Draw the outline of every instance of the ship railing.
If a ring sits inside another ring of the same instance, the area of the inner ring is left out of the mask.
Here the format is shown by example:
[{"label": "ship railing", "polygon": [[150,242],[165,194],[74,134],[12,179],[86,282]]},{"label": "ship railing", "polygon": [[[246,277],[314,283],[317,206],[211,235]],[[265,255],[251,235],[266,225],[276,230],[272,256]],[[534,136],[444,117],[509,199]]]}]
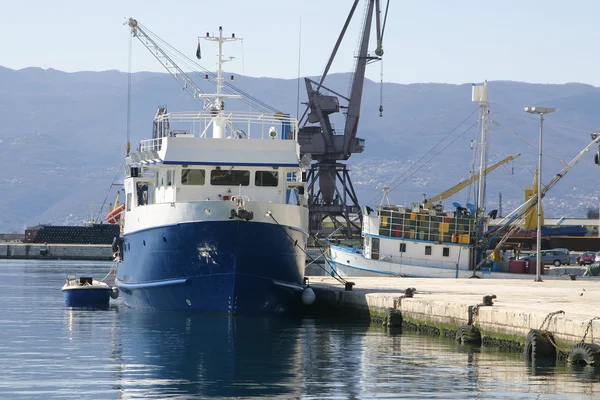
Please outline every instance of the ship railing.
[{"label": "ship railing", "polygon": [[155,122],[159,127],[158,131],[170,136],[177,136],[186,135],[203,138],[211,137],[211,126],[220,119],[225,123],[226,138],[234,139],[266,139],[271,140],[276,139],[297,140],[298,120],[285,114],[278,114],[274,115],[262,113],[242,112],[231,112],[227,111],[219,113],[214,111],[200,111],[198,112],[174,112],[161,115],[155,118]]},{"label": "ship railing", "polygon": [[[397,269],[396,265],[400,264],[408,266],[415,266],[436,268],[451,269],[456,269],[457,265],[456,261],[445,261],[426,259],[427,258],[412,257],[400,255],[391,255],[393,254],[384,255],[380,254],[378,260],[388,262],[387,268],[390,273]],[[387,267],[380,264],[380,267],[385,269]]]},{"label": "ship railing", "polygon": [[140,142],[139,151],[140,152],[158,151],[161,149],[162,143],[163,138],[157,138],[153,139],[150,139],[144,140]]},{"label": "ship railing", "polygon": [[398,211],[389,208],[379,212],[379,235],[400,238],[438,242],[450,242],[464,244],[473,244],[476,231],[476,219],[470,216],[464,216],[444,214],[440,215],[420,212],[418,213],[404,210]]}]

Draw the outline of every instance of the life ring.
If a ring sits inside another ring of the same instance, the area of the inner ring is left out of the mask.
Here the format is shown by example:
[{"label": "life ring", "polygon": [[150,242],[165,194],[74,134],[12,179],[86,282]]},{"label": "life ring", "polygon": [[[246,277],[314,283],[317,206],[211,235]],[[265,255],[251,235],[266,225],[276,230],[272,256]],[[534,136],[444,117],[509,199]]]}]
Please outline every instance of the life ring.
[{"label": "life ring", "polygon": [[524,355],[528,362],[541,358],[556,359],[556,349],[554,345],[554,338],[551,332],[544,330],[531,329],[527,335],[524,350]]},{"label": "life ring", "polygon": [[110,224],[114,224],[118,223],[121,217],[121,215],[125,208],[125,204],[123,203],[116,207],[107,214],[104,220]]}]

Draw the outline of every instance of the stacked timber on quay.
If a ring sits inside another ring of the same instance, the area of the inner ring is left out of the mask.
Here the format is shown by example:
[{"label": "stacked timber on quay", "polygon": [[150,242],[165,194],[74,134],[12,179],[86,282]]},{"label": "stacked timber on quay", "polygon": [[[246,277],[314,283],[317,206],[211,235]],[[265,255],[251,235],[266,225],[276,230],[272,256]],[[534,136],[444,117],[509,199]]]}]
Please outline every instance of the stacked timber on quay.
[{"label": "stacked timber on quay", "polygon": [[574,280],[550,280],[539,282],[528,280],[407,278],[351,278],[355,285],[350,291],[332,277],[310,276],[310,283],[316,295],[316,303],[312,306],[317,312],[351,315],[357,318],[368,318],[386,323],[391,311],[400,318],[403,326],[429,331],[446,336],[455,336],[460,327],[471,324],[481,332],[482,342],[524,348],[529,331],[543,328],[553,334],[554,344],[560,354],[567,354],[573,346],[583,340],[590,343],[600,344],[600,281],[578,277]]}]

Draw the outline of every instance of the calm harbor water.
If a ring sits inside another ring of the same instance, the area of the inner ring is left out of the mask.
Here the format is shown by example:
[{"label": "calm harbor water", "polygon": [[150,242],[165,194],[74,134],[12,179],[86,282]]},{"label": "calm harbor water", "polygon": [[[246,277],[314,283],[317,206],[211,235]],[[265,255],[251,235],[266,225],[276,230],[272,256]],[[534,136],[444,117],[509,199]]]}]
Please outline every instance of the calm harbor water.
[{"label": "calm harbor water", "polygon": [[556,366],[534,367],[526,364],[520,354],[492,347],[472,348],[461,347],[451,340],[408,332],[391,334],[376,324],[303,318],[252,318],[138,311],[124,307],[118,298],[108,310],[79,310],[66,308],[60,289],[67,273],[87,274],[101,279],[108,271],[111,263],[8,261],[0,259],[0,360],[2,367],[0,382],[0,399],[23,399],[78,398],[82,399],[199,398],[359,399],[376,398],[405,399],[583,399],[600,398],[600,370],[592,367],[575,367],[559,362]]}]

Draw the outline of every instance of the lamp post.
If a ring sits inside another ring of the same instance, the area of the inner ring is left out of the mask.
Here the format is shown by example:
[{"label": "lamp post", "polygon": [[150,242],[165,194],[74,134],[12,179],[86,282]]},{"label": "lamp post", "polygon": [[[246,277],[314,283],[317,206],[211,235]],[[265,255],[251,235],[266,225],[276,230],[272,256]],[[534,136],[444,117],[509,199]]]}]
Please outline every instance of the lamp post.
[{"label": "lamp post", "polygon": [[[594,157],[595,159],[595,163],[596,165],[600,165],[600,145]],[[591,133],[591,140],[596,140],[600,135],[600,131],[596,131]],[[599,215],[597,231],[597,236],[600,236],[600,217]],[[600,202],[599,204],[599,211],[600,209]]]},{"label": "lamp post", "polygon": [[541,208],[542,200],[541,191],[542,169],[542,139],[544,115],[556,111],[556,108],[538,107],[525,107],[524,109],[527,113],[540,115],[539,149],[537,180],[537,223],[536,246],[536,275],[535,282],[542,282],[541,275]]}]

